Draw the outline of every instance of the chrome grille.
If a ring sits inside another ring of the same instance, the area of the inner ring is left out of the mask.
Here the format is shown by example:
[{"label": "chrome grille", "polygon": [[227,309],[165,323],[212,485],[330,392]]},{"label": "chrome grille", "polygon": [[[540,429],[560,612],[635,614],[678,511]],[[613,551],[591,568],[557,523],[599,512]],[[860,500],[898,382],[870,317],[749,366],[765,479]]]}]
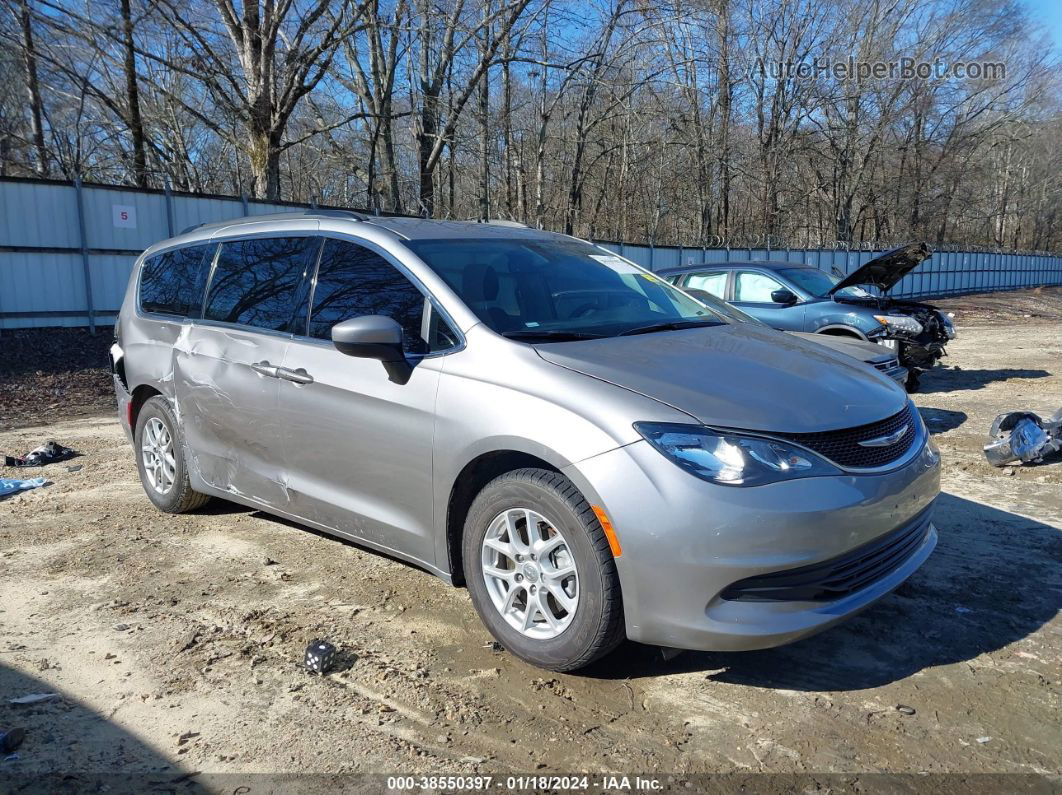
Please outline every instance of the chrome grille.
[{"label": "chrome grille", "polygon": [[[834,431],[796,434],[775,434],[812,450],[840,466],[850,468],[875,468],[884,466],[900,459],[911,447],[918,435],[919,418],[915,416],[910,403],[902,411],[885,420],[853,428]],[[907,429],[897,441],[887,446],[863,446],[859,443],[886,437],[907,425]]]}]

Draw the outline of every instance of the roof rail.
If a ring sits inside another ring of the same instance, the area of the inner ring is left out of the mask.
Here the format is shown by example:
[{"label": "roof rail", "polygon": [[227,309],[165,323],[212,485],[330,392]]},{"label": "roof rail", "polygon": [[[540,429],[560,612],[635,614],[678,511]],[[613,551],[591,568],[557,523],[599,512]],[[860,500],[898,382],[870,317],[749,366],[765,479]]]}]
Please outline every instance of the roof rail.
[{"label": "roof rail", "polygon": [[525,224],[514,220],[493,218],[495,219],[468,219],[474,223],[483,223],[498,226],[518,228],[530,228]]},{"label": "roof rail", "polygon": [[362,212],[343,209],[329,209],[297,208],[284,212],[241,216],[214,222],[204,222],[192,225],[182,230],[179,234],[183,235],[205,227],[220,227],[262,221],[278,220],[296,217],[317,217],[348,218],[352,220],[365,221],[373,217]]}]

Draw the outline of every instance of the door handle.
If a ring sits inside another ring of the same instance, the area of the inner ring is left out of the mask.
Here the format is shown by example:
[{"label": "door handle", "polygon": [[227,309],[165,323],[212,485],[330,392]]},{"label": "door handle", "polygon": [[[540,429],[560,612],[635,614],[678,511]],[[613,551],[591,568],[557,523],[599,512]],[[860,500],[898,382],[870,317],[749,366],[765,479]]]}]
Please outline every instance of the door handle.
[{"label": "door handle", "polygon": [[251,369],[263,376],[275,378],[278,376],[279,367],[271,365],[268,361],[263,361],[261,362],[250,364]]},{"label": "door handle", "polygon": [[298,384],[310,384],[314,382],[314,378],[307,373],[305,369],[301,368],[294,370],[287,368],[276,368],[278,377],[292,382]]}]

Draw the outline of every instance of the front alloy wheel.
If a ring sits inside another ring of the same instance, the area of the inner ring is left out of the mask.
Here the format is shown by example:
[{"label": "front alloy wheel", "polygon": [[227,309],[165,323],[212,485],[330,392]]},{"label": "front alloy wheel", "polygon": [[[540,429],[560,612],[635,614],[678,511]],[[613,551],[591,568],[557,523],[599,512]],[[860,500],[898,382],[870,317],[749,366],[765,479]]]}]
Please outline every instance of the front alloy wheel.
[{"label": "front alloy wheel", "polygon": [[529,638],[546,639],[555,638],[566,630],[576,614],[579,600],[579,577],[568,543],[555,524],[536,511],[522,507],[503,511],[491,522],[482,544],[482,567],[484,582],[494,606],[509,625]]},{"label": "front alloy wheel", "polygon": [[465,578],[473,604],[485,625],[506,650],[529,662],[554,671],[571,671],[584,666],[609,652],[624,639],[623,609],[616,566],[611,549],[593,509],[572,482],[559,472],[529,468],[503,473],[486,485],[478,494],[466,514],[462,552]]}]

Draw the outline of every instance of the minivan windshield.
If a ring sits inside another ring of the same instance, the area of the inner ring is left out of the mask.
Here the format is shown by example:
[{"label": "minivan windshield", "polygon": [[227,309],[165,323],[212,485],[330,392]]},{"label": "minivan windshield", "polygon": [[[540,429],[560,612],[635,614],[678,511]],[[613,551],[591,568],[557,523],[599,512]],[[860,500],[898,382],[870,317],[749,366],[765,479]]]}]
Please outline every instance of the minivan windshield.
[{"label": "minivan windshield", "polygon": [[[822,298],[828,297],[830,290],[841,281],[838,277],[833,276],[815,268],[805,267],[807,268],[796,268],[782,269],[778,272],[787,278],[797,286],[814,296]],[[868,292],[857,286],[850,286],[844,288],[836,293],[836,296],[854,298],[866,298],[871,297]]]},{"label": "minivan windshield", "polygon": [[490,329],[510,338],[531,341],[560,341],[645,333],[728,323],[723,317],[656,276],[603,249],[573,238],[513,239],[426,239],[405,241],[406,245],[437,273]]}]

